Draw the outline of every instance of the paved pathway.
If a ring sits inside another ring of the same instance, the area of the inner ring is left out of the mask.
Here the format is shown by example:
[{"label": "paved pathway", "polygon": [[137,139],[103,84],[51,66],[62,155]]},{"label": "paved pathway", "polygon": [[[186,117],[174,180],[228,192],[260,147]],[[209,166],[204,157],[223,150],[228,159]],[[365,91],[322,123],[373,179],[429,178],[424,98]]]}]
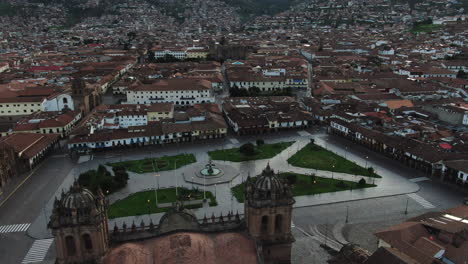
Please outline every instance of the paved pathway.
[{"label": "paved pathway", "polygon": [[[198,218],[203,218],[205,214],[210,217],[212,213],[225,215],[230,211],[243,213],[243,204],[237,202],[231,193],[230,187],[242,183],[247,175],[258,175],[269,164],[275,171],[292,171],[304,174],[315,174],[321,177],[336,178],[356,182],[363,178],[378,185],[377,187],[356,190],[297,197],[295,207],[313,206],[322,204],[333,203],[410,193],[418,191],[418,185],[391,171],[370,163],[364,158],[347,153],[341,153],[339,148],[329,144],[325,141],[326,135],[322,134],[312,135],[305,131],[297,131],[265,137],[266,144],[285,141],[295,141],[295,143],[273,158],[263,160],[240,162],[215,161],[215,162],[232,166],[239,171],[240,176],[233,179],[230,183],[208,186],[199,186],[200,190],[206,189],[216,195],[219,205],[215,207],[205,207],[193,210]],[[198,143],[189,143],[179,146],[173,145],[156,148],[152,147],[141,150],[137,149],[95,155],[91,161],[76,165],[55,195],[60,195],[62,188],[66,190],[80,173],[95,168],[100,164],[132,159],[136,160],[145,158],[186,153],[193,153],[197,159],[197,165],[202,169],[209,159],[207,152],[211,150],[232,147],[238,147],[247,141],[254,142],[256,137],[242,137],[235,139],[227,139]],[[344,156],[362,166],[370,165],[384,178],[380,179],[296,167],[287,164],[287,159],[307,144],[313,136],[315,143],[325,147],[339,155]],[[186,166],[173,171],[165,171],[159,172],[156,178],[153,173],[139,174],[129,172],[130,178],[127,187],[109,196],[110,203],[124,198],[133,193],[153,189],[157,186],[161,188],[180,187],[192,188],[192,183],[185,182],[182,175],[192,173],[193,166]],[[28,232],[33,238],[47,238],[52,236],[45,230],[46,220],[52,209],[53,198],[48,204],[44,213],[33,224]],[[110,228],[116,223],[120,224],[124,222],[131,224],[134,220],[137,225],[143,220],[147,222],[151,216],[154,223],[158,223],[161,214],[119,218],[110,221]]]}]

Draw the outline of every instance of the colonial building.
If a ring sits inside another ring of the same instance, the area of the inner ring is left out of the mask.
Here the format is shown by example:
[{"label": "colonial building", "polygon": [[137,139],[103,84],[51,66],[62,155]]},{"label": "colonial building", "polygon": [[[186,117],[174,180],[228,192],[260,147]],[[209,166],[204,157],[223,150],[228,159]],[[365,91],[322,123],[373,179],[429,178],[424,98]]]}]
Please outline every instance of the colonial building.
[{"label": "colonial building", "polygon": [[[375,235],[379,240],[379,248],[369,259],[367,263],[373,264],[376,263],[432,263],[438,264],[449,263],[465,263],[468,259],[468,237],[467,233],[468,227],[468,203],[442,212],[431,212],[415,217],[404,222],[375,233]],[[387,254],[383,254],[382,250],[387,252]]]},{"label": "colonial building", "polygon": [[57,264],[67,264],[102,263],[106,264],[153,263],[178,264],[198,263],[241,264],[284,264],[291,263],[291,247],[294,240],[291,230],[292,207],[294,203],[289,185],[268,167],[255,179],[249,179],[246,188],[245,218],[232,212],[228,214],[197,219],[191,211],[183,208],[183,204],[177,203],[173,209],[161,217],[158,224],[141,222],[138,226],[134,223],[129,227],[124,223],[122,227],[114,226],[113,231],[109,234],[106,227],[106,203],[101,191],[95,196],[75,182],[68,193],[62,195],[61,199],[55,201],[54,208],[49,224],[56,239],[57,255]]},{"label": "colonial building", "polygon": [[276,132],[280,130],[303,128],[309,127],[314,119],[311,114],[306,111],[291,97],[271,96],[273,97],[237,97],[225,98],[223,105],[223,113],[229,125],[233,131],[239,135],[246,134],[259,134],[269,132]]},{"label": "colonial building", "polygon": [[74,103],[71,95],[58,89],[43,87],[30,87],[23,90],[15,91],[10,91],[6,93],[7,95],[0,96],[0,116],[23,116],[31,114],[35,112],[44,111],[42,112],[69,110],[74,110]]},{"label": "colonial building", "polygon": [[149,105],[103,105],[98,108],[82,122],[81,126],[77,127],[72,134],[72,138],[68,143],[70,151],[79,151],[96,150],[155,144],[161,144],[183,142],[219,138],[225,137],[227,133],[227,125],[224,120],[217,105],[213,104],[200,104],[174,111],[174,104],[164,103]]},{"label": "colonial building", "polygon": [[215,100],[213,95],[211,82],[206,80],[188,79],[165,79],[152,84],[141,85],[133,87],[129,87],[127,91],[127,103],[132,104],[141,104],[164,103],[173,103],[177,105],[189,105],[201,103],[213,103]]},{"label": "colonial building", "polygon": [[17,133],[0,138],[0,144],[5,144],[14,150],[16,157],[18,161],[18,167],[22,170],[32,169],[35,166],[46,157],[46,155],[54,149],[59,143],[58,143],[60,136],[59,134],[48,134],[26,133]]},{"label": "colonial building", "polygon": [[70,132],[74,126],[81,118],[81,112],[68,110],[63,112],[40,112],[34,113],[24,118],[17,122],[10,132],[11,133],[31,133],[54,134],[59,134],[63,137],[66,137]]}]

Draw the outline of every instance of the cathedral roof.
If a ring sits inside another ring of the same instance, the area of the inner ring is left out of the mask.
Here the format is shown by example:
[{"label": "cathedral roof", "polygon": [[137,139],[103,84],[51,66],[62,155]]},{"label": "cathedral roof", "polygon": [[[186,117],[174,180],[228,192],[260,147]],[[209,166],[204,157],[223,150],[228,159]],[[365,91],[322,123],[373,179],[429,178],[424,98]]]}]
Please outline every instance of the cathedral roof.
[{"label": "cathedral roof", "polygon": [[161,217],[159,224],[159,226],[161,233],[171,232],[177,230],[198,230],[199,226],[197,219],[194,215],[192,211],[187,209],[184,209],[180,203],[177,203],[175,207]]},{"label": "cathedral roof", "polygon": [[103,264],[124,264],[133,263],[144,264],[148,263],[185,264],[200,263],[213,264],[254,264],[258,263],[255,241],[246,234],[239,232],[227,232],[212,234],[208,234],[189,232],[178,232],[164,236],[135,243],[125,243],[110,250],[104,258]]}]

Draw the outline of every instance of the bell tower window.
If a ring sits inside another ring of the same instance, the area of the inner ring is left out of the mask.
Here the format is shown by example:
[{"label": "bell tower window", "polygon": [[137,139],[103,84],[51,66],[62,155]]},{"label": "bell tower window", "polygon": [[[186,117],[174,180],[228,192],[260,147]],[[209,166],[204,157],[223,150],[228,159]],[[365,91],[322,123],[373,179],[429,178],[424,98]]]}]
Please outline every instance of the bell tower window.
[{"label": "bell tower window", "polygon": [[82,235],[82,237],[85,249],[88,250],[92,250],[93,248],[92,242],[91,238],[89,234],[86,234]]},{"label": "bell tower window", "polygon": [[268,231],[268,216],[264,215],[263,217],[262,215],[261,226],[261,232],[263,233],[267,233]]},{"label": "bell tower window", "polygon": [[283,219],[282,215],[276,215],[275,222],[275,231],[278,235],[279,234],[282,232]]},{"label": "bell tower window", "polygon": [[67,236],[65,239],[66,246],[67,250],[67,255],[70,256],[75,256],[76,252],[76,248],[74,238],[73,236]]}]

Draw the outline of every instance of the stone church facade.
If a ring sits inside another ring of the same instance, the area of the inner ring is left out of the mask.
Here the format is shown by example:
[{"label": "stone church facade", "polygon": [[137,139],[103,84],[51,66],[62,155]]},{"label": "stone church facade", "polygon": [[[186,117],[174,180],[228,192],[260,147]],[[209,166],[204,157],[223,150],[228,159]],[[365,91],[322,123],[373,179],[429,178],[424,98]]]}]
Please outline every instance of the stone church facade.
[{"label": "stone church facade", "polygon": [[260,176],[247,180],[244,216],[231,212],[226,215],[213,216],[197,219],[191,211],[184,208],[181,203],[176,203],[173,209],[162,216],[158,224],[142,222],[128,226],[124,223],[121,227],[114,226],[112,231],[108,231],[107,202],[101,191],[96,196],[75,182],[69,191],[56,200],[49,224],[56,241],[57,253],[57,264],[68,264],[101,263],[106,264],[153,263],[182,264],[186,263],[287,264],[291,262],[291,247],[294,240],[291,230],[292,207],[294,203],[290,186],[267,166]]}]

